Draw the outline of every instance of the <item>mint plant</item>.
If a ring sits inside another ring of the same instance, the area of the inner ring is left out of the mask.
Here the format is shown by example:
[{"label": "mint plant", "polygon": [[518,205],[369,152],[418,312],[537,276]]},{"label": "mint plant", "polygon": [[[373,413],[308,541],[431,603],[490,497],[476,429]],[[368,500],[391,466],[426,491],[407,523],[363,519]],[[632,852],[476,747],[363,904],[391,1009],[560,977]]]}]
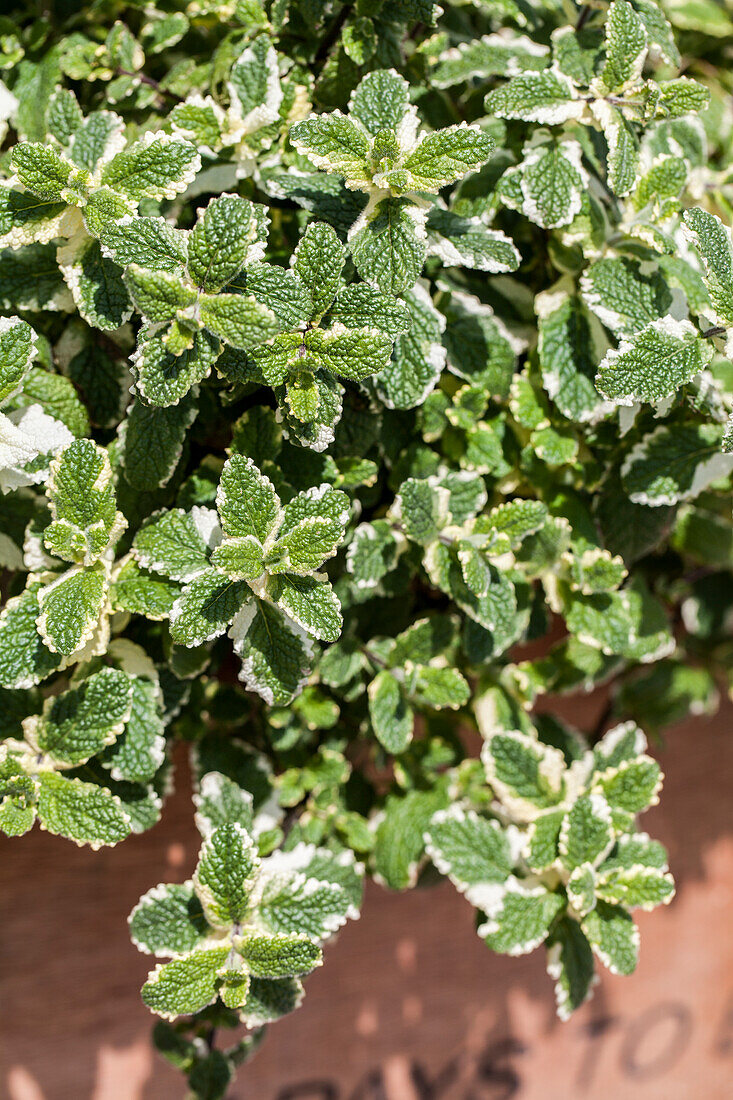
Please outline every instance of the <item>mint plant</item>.
[{"label": "mint plant", "polygon": [[[688,715],[712,714],[731,676],[733,407],[733,130],[727,69],[733,26],[722,11],[636,0],[581,5],[281,0],[156,0],[143,6],[115,0],[89,9],[14,10],[0,18],[0,738],[0,830],[14,838],[38,827],[91,848],[119,843],[159,822],[172,788],[173,746],[189,753],[201,850],[187,881],[152,886],[129,915],[133,945],[156,960],[142,991],[158,1051],[184,1073],[192,1097],[222,1098],[272,1022],[298,1007],[332,936],[359,914],[365,876],[393,890],[424,889],[444,875],[476,911],[478,934],[490,950],[515,955],[542,948],[563,1020],[591,996],[598,965],[631,975],[641,947],[633,913],[670,902],[675,890],[664,849],[638,821],[658,801],[663,778],[653,753],[665,728]],[[558,697],[599,690],[604,699],[599,720],[578,731],[556,714]]]}]

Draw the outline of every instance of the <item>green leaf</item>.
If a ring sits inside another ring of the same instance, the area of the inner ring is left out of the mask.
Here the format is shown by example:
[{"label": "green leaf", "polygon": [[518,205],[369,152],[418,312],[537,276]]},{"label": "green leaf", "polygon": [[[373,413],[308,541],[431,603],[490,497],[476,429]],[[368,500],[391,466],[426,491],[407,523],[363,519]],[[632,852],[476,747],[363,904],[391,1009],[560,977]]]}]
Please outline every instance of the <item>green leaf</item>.
[{"label": "green leaf", "polygon": [[705,276],[705,283],[718,319],[723,325],[733,325],[733,256],[729,229],[722,223],[718,217],[700,208],[693,208],[686,211],[683,216],[683,227],[686,235],[696,247],[703,261]]},{"label": "green leaf", "polygon": [[36,818],[35,806],[38,786],[35,780],[24,774],[22,767],[15,760],[13,756],[4,752],[0,758],[0,832],[9,837],[24,835],[32,828]]},{"label": "green leaf", "polygon": [[367,135],[359,125],[336,110],[331,114],[310,117],[291,126],[289,136],[294,147],[320,169],[342,175],[347,182],[357,185],[368,182],[370,178],[365,164],[370,152],[370,145]]},{"label": "green leaf", "polygon": [[303,996],[303,986],[297,979],[289,978],[269,980],[251,977],[246,1001],[241,1013],[242,1020],[249,1028],[256,1028],[279,1019],[299,1007]]},{"label": "green leaf", "polygon": [[0,186],[0,246],[16,249],[32,242],[46,243],[52,240],[58,235],[61,219],[67,209],[66,202],[41,200],[31,193],[17,191],[5,186]]},{"label": "green leaf", "polygon": [[280,538],[297,529],[305,519],[319,518],[325,520],[341,530],[341,538],[349,519],[349,498],[344,492],[332,488],[325,483],[318,486],[314,486],[294,496],[283,508],[279,534]]},{"label": "green leaf", "polygon": [[15,317],[2,317],[0,321],[0,404],[16,392],[22,382],[35,354],[36,348],[35,335],[27,322]]},{"label": "green leaf", "polygon": [[387,669],[381,669],[370,683],[368,690],[369,713],[373,732],[380,743],[390,754],[398,754],[405,751],[412,739],[414,723],[414,714],[394,671]]},{"label": "green leaf", "polygon": [[179,275],[162,270],[158,271],[149,270],[134,263],[127,267],[125,274],[125,283],[135,306],[147,320],[160,322],[172,320],[181,311],[185,311],[196,302],[197,296],[194,290],[186,286]]},{"label": "green leaf", "polygon": [[195,891],[201,903],[208,923],[216,928],[228,928],[241,922],[247,910],[249,897],[259,868],[259,862],[254,841],[238,823],[224,825],[214,830],[209,838],[203,844],[193,879]]},{"label": "green leaf", "polygon": [[461,217],[450,211],[435,207],[428,213],[427,230],[430,240],[429,251],[440,258],[445,266],[460,266],[494,273],[514,271],[522,260],[520,254],[509,237],[499,230],[489,229],[477,218]]},{"label": "green leaf", "polygon": [[375,330],[346,330],[337,324],[329,329],[313,329],[304,335],[304,344],[307,355],[315,358],[315,366],[352,381],[359,382],[383,369],[386,365],[392,349],[392,338]]},{"label": "green leaf", "polygon": [[255,465],[250,458],[235,453],[228,459],[223,468],[217,494],[217,505],[224,534],[229,537],[245,537],[251,535],[264,544],[275,529],[280,518],[280,499],[271,482]]},{"label": "green leaf", "polygon": [[293,269],[310,294],[313,304],[313,316],[316,320],[323,315],[331,304],[340,285],[342,269],[346,258],[346,251],[332,228],[324,223],[310,223],[300,240],[294,254],[292,263]]},{"label": "green leaf", "polygon": [[[579,297],[567,295],[558,308],[545,312],[540,299],[535,300],[539,314],[539,336],[538,349],[544,389],[560,412],[569,419],[581,423],[597,419],[603,412],[601,397],[594,384],[598,361],[606,345],[598,323],[587,311]],[[549,291],[548,300],[553,302],[553,292]]]},{"label": "green leaf", "polygon": [[103,163],[107,161],[125,145],[124,120],[111,111],[101,110],[90,114],[75,131],[69,146],[69,155],[74,164],[93,173]]},{"label": "green leaf", "polygon": [[598,368],[596,383],[601,393],[618,404],[631,405],[636,401],[658,402],[670,396],[706,367],[712,355],[712,348],[701,339],[696,329],[688,321],[675,321],[670,316],[651,323],[632,337],[622,340],[618,348],[609,350]]},{"label": "green leaf", "polygon": [[329,582],[312,576],[277,575],[268,580],[267,593],[295,624],[307,632],[310,636],[324,641],[333,642],[339,637],[343,624],[340,602]]},{"label": "green leaf", "polygon": [[354,91],[349,101],[349,112],[374,136],[381,130],[397,130],[410,107],[409,88],[407,81],[394,70],[379,69],[364,76]]},{"label": "green leaf", "polygon": [[486,112],[504,118],[547,124],[557,124],[580,117],[584,105],[577,97],[572,82],[561,74],[546,71],[523,73],[513,77],[508,83],[489,92],[484,101]]},{"label": "green leaf", "polygon": [[609,729],[595,746],[593,751],[597,766],[601,770],[613,768],[626,761],[634,760],[645,751],[648,742],[642,730],[632,721],[628,721]]},{"label": "green leaf", "polygon": [[[54,245],[28,244],[17,252],[6,250],[0,251],[0,307],[8,312],[28,310],[47,310],[53,312],[73,308],[73,300],[56,262],[56,251]],[[2,206],[3,190],[0,186],[0,235],[2,234],[3,216]],[[26,194],[20,197],[33,198]]]},{"label": "green leaf", "polygon": [[179,1015],[194,1013],[206,1007],[216,999],[219,985],[219,973],[229,953],[229,946],[196,950],[183,957],[158,966],[150,974],[141,991],[143,1001],[151,1010],[166,1019],[174,1019]]},{"label": "green leaf", "polygon": [[265,566],[270,573],[292,573],[303,576],[312,573],[336,553],[344,533],[343,525],[335,518],[316,515],[305,517],[279,537],[265,557]]},{"label": "green leaf", "polygon": [[193,145],[162,132],[148,131],[143,138],[125,151],[118,153],[102,170],[100,181],[116,191],[135,200],[144,198],[161,199],[171,199],[186,190],[200,168],[201,163],[199,155]]},{"label": "green leaf", "polygon": [[287,878],[285,868],[278,863],[273,866],[274,874],[269,878],[263,872],[264,882],[259,893],[257,911],[258,919],[267,930],[278,933],[302,933],[314,939],[323,940],[338,930],[346,921],[351,909],[351,901],[345,889],[337,883],[323,882],[304,873],[296,873]]},{"label": "green leaf", "polygon": [[591,862],[584,862],[570,873],[566,886],[566,891],[575,916],[582,917],[594,908],[597,898],[597,876],[595,868]]},{"label": "green leaf", "polygon": [[564,793],[564,760],[561,751],[517,731],[505,732],[496,732],[486,740],[482,752],[482,757],[488,780],[505,807],[519,820],[532,821],[542,811],[553,807],[562,800]]},{"label": "green leaf", "polygon": [[74,237],[58,251],[58,263],[81,316],[93,327],[105,330],[114,330],[131,317],[132,308],[122,274],[118,266],[102,253],[100,243],[83,234],[78,238]]},{"label": "green leaf", "polygon": [[11,164],[20,182],[37,196],[45,201],[61,202],[80,205],[87,192],[90,180],[89,173],[85,170],[76,167],[55,150],[40,143],[19,142],[12,151]]},{"label": "green leaf", "polygon": [[410,331],[396,338],[391,359],[374,382],[380,397],[388,408],[409,409],[423,403],[438,381],[446,361],[446,352],[442,344],[442,334],[445,327],[445,318],[435,308],[428,290],[420,282],[405,293],[405,302],[410,316]]},{"label": "green leaf", "polygon": [[609,8],[606,24],[606,61],[599,78],[610,92],[622,90],[628,85],[636,84],[640,78],[647,51],[647,35],[642,21],[630,3],[625,0],[613,0]]},{"label": "green leaf", "polygon": [[251,535],[226,539],[213,550],[211,559],[213,564],[233,580],[254,580],[262,575],[264,568],[264,553],[263,548],[259,541]]},{"label": "green leaf", "polygon": [[591,105],[592,112],[600,124],[604,132],[608,146],[607,167],[608,185],[616,195],[624,196],[633,190],[638,180],[640,157],[639,140],[632,125],[621,112],[604,101],[600,100]]},{"label": "green leaf", "polygon": [[266,238],[267,215],[264,209],[237,195],[225,193],[211,199],[188,236],[188,271],[195,284],[200,288],[209,292],[219,290],[244,268],[247,263],[262,259]]},{"label": "green leaf", "polygon": [[633,759],[624,761],[597,776],[594,782],[594,788],[601,792],[610,806],[633,814],[642,812],[659,801],[658,793],[661,788],[663,777],[657,762],[644,754]]},{"label": "green leaf", "polygon": [[41,589],[39,596],[40,613],[37,620],[38,630],[45,645],[54,652],[67,656],[77,653],[91,640],[99,622],[107,595],[108,585],[103,570],[99,567],[84,568],[74,567]]},{"label": "green leaf", "polygon": [[122,734],[106,754],[103,763],[110,769],[113,780],[143,784],[151,781],[165,759],[165,725],[162,718],[162,695],[157,682],[136,675],[132,681],[132,694],[130,714]]},{"label": "green leaf", "polygon": [[652,0],[634,0],[634,8],[645,28],[650,46],[655,46],[666,60],[674,67],[680,67],[680,55],[674,40],[674,32],[661,8]]},{"label": "green leaf", "polygon": [[199,299],[200,321],[211,332],[235,348],[248,349],[273,337],[279,330],[279,323],[273,311],[250,295],[232,294],[220,294],[212,295],[202,294]]},{"label": "green leaf", "polygon": [[130,817],[125,811],[120,800],[107,789],[50,771],[41,771],[38,777],[39,783],[37,811],[41,828],[51,833],[68,838],[80,845],[87,844],[95,850],[102,846],[116,844],[127,837],[130,831]]},{"label": "green leaf", "polygon": [[471,391],[479,399],[482,392],[495,398],[506,399],[515,370],[518,344],[491,308],[472,295],[453,293],[446,314],[448,323],[443,337],[448,356],[447,364],[450,371],[478,388]]},{"label": "green leaf", "polygon": [[200,904],[191,883],[160,885],[144,894],[129,916],[128,921],[132,941],[139,951],[160,956],[178,956],[194,950],[204,937],[207,927]]},{"label": "green leaf", "polygon": [[135,205],[133,201],[120,195],[108,187],[102,187],[95,190],[91,193],[83,209],[83,221],[85,230],[93,237],[98,238],[108,226],[131,215],[134,210]]},{"label": "green leaf", "polygon": [[273,606],[258,599],[254,599],[245,605],[232,624],[230,634],[235,650],[242,660],[240,676],[248,690],[257,692],[269,705],[286,705],[299,693],[310,671],[312,656],[312,644],[301,628]]},{"label": "green leaf", "polygon": [[632,919],[623,908],[599,901],[594,909],[583,918],[581,926],[592,947],[593,951],[603,964],[614,974],[631,974],[635,969],[638,961],[639,933]]},{"label": "green leaf", "polygon": [[601,867],[601,875],[597,888],[597,894],[607,902],[620,904],[627,909],[639,908],[649,911],[661,904],[669,904],[675,893],[674,880],[669,873],[656,868],[634,866],[605,872]]},{"label": "green leaf", "polygon": [[252,834],[254,821],[253,796],[232,779],[220,772],[211,771],[201,776],[198,793],[194,793],[195,815],[196,825],[204,838],[210,837],[214,830],[224,825],[239,824],[248,833]]},{"label": "green leaf", "polygon": [[409,189],[437,193],[442,187],[459,179],[468,172],[476,169],[487,160],[494,148],[494,140],[478,127],[462,123],[425,135],[410,154],[405,159],[401,170],[409,174]]},{"label": "green leaf", "polygon": [[73,135],[83,123],[83,115],[77,99],[73,91],[59,86],[50,97],[46,112],[46,124],[48,133],[58,141],[61,146],[67,146]]},{"label": "green leaf", "polygon": [[439,784],[431,789],[424,790],[414,789],[404,794],[388,796],[384,806],[384,814],[379,821],[376,832],[374,855],[375,878],[392,889],[403,890],[415,886],[425,853],[424,835],[435,813],[448,805],[449,799],[444,786]]},{"label": "green leaf", "polygon": [[408,331],[411,326],[411,318],[404,303],[367,285],[357,283],[341,288],[338,292],[331,311],[332,319],[350,329],[375,329],[393,337],[398,336]]},{"label": "green leaf", "polygon": [[529,953],[545,940],[554,921],[565,905],[564,899],[560,894],[551,892],[541,885],[528,886],[510,875],[503,889],[492,895],[487,906],[487,921],[478,927],[478,934],[490,949],[499,953],[515,956]]},{"label": "green leaf", "polygon": [[405,685],[410,697],[415,699],[421,706],[426,706],[436,709],[458,709],[466,704],[470,696],[470,687],[458,669],[446,667],[436,667],[415,665],[410,661],[405,664]]},{"label": "green leaf", "polygon": [[473,895],[472,888],[490,884],[503,884],[512,870],[513,860],[507,835],[497,821],[482,817],[473,811],[455,805],[447,810],[442,810],[435,814],[426,833],[427,852],[438,870],[449,877],[457,888],[468,895],[475,905],[479,905],[480,889]]},{"label": "green leaf", "polygon": [[220,352],[221,346],[217,338],[204,331],[196,331],[190,348],[177,355],[168,350],[158,330],[144,329],[142,333],[143,337],[131,359],[136,376],[136,390],[147,403],[161,407],[176,405],[186,396],[193,386],[207,377]]},{"label": "green leaf", "polygon": [[357,589],[364,590],[376,588],[383,577],[396,566],[400,549],[400,542],[396,533],[386,520],[377,520],[372,523],[361,524],[356,530],[347,551],[346,561],[347,569],[352,576]]},{"label": "green leaf", "polygon": [[657,507],[694,499],[712,483],[729,475],[733,469],[733,455],[721,452],[722,430],[718,424],[663,424],[646,436],[628,452],[621,469],[623,485],[633,503]]},{"label": "green leaf", "polygon": [[420,274],[426,257],[427,244],[423,212],[409,200],[402,198],[386,198],[379,201],[368,215],[364,225],[356,224],[349,241],[354,263],[361,277],[384,293],[400,295],[413,286]]},{"label": "green leaf", "polygon": [[127,217],[105,228],[99,236],[103,251],[124,268],[133,264],[145,269],[173,273],[180,272],[186,261],[186,238],[163,217]]},{"label": "green leaf", "polygon": [[130,716],[132,707],[133,681],[119,669],[105,668],[89,677],[80,684],[46,701],[42,715],[34,724],[32,737],[40,752],[49,757],[54,767],[69,768],[78,766],[116,741]]},{"label": "green leaf", "polygon": [[32,367],[23,381],[22,394],[15,400],[24,406],[37,405],[58,423],[64,424],[76,438],[90,434],[90,425],[86,407],[82,402],[70,380],[62,375],[54,374],[40,368]]},{"label": "green leaf", "polygon": [[[347,850],[334,851],[323,848],[314,849],[309,844],[292,848],[290,857],[308,878],[337,884],[345,890],[351,901],[350,917],[355,917],[362,902],[364,889],[363,884],[364,868],[357,863],[353,854]],[[274,861],[270,861],[271,869]]]},{"label": "green leaf", "polygon": [[321,947],[306,935],[284,933],[269,935],[256,932],[246,932],[237,943],[237,949],[241,955],[249,972],[255,977],[273,979],[299,976],[308,973],[321,964],[322,958]]},{"label": "green leaf", "polygon": [[39,581],[31,584],[19,595],[8,600],[0,616],[0,686],[11,689],[29,688],[43,680],[59,667],[62,660],[61,655],[50,650],[44,643],[37,630],[36,621],[39,615],[39,592],[43,586]]},{"label": "green leaf", "polygon": [[586,303],[607,328],[619,337],[628,336],[663,318],[668,318],[672,304],[672,294],[667,281],[657,267],[645,270],[639,262],[626,257],[603,258],[591,264],[580,280],[581,291]]},{"label": "green leaf", "polygon": [[49,500],[52,522],[46,530],[43,540],[51,552],[67,560],[89,565],[98,559],[111,543],[116,542],[126,525],[124,517],[117,511],[111,466],[107,452],[91,440],[81,439],[71,443],[51,465],[46,491]]},{"label": "green leaf", "polygon": [[583,931],[577,921],[563,917],[547,940],[547,973],[555,982],[555,990],[558,1016],[565,1021],[590,997],[595,979],[593,956],[591,948]]},{"label": "green leaf", "polygon": [[286,384],[286,400],[292,416],[298,420],[307,423],[311,422],[316,418],[320,404],[320,395],[314,375],[308,372],[304,372],[289,379]]},{"label": "green leaf", "polygon": [[401,485],[396,500],[396,507],[404,531],[408,538],[423,545],[427,545],[437,539],[442,528],[448,521],[449,494],[447,490],[437,485],[430,479],[420,480],[410,478]]},{"label": "green leaf", "polygon": [[223,132],[226,127],[226,117],[223,110],[210,95],[203,96],[195,92],[184,101],[176,104],[170,112],[171,127],[174,133],[204,151],[218,149],[222,142]]},{"label": "green leaf", "polygon": [[529,826],[527,843],[524,854],[530,868],[534,871],[544,871],[551,867],[558,859],[560,831],[566,816],[564,810],[550,810],[537,817]]},{"label": "green leaf", "polygon": [[582,641],[609,655],[615,654],[646,663],[667,655],[675,648],[663,608],[641,584],[614,592],[574,598],[566,615],[567,628]]},{"label": "green leaf", "polygon": [[165,485],[169,482],[180,460],[187,430],[196,418],[197,406],[192,396],[188,395],[179,401],[177,405],[164,408],[146,405],[136,398],[130,406],[127,416],[120,429],[120,455],[124,477],[131,487],[138,490],[147,490]]},{"label": "green leaf", "polygon": [[522,212],[531,221],[544,228],[556,228],[570,224],[581,209],[583,196],[589,180],[581,162],[581,146],[575,141],[566,141],[551,145],[540,146],[527,152],[521,167]]},{"label": "green leaf", "polygon": [[113,575],[110,586],[110,604],[115,611],[122,610],[156,621],[167,619],[175,600],[180,593],[180,587],[175,583],[150,574],[141,568],[133,557],[127,557]]},{"label": "green leaf", "polygon": [[297,328],[311,318],[313,304],[308,290],[294,273],[274,265],[263,263],[251,263],[247,268],[245,281],[247,290],[259,301],[272,310],[285,329]]},{"label": "green leaf", "polygon": [[209,568],[197,574],[185,587],[173,606],[170,617],[171,636],[175,642],[189,647],[197,646],[222,634],[235,616],[251,597],[251,590],[245,581],[233,581],[218,569]]},{"label": "green leaf", "polygon": [[559,839],[559,851],[564,866],[571,872],[585,863],[595,864],[607,854],[613,843],[613,836],[610,807],[603,797],[591,794],[582,796],[574,802],[563,823]]},{"label": "green leaf", "polygon": [[541,529],[547,515],[547,508],[541,501],[516,499],[497,505],[488,514],[488,518],[491,528],[508,535],[512,542],[520,542],[525,538]]},{"label": "green leaf", "polygon": [[335,428],[341,418],[343,401],[343,389],[333,376],[320,370],[315,376],[315,385],[318,395],[318,410],[312,421],[303,424],[293,415],[285,415],[285,438],[295,441],[297,445],[308,448],[318,453],[323,452],[335,439]]},{"label": "green leaf", "polygon": [[230,71],[229,90],[235,115],[244,134],[249,134],[278,120],[283,93],[280,83],[277,55],[266,35],[261,35],[249,44],[235,61]]},{"label": "green leaf", "polygon": [[515,35],[506,37],[502,34],[490,34],[460,43],[442,53],[431,76],[431,83],[438,88],[448,88],[460,83],[471,81],[477,77],[510,76],[518,67],[522,70],[540,70],[546,67],[548,60],[547,48],[524,36]]}]

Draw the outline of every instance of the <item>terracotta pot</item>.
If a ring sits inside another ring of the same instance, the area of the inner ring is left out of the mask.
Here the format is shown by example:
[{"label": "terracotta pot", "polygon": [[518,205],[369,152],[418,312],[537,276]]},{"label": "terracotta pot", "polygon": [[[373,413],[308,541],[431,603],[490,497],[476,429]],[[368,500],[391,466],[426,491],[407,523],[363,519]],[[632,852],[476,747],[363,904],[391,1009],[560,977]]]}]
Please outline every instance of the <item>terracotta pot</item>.
[{"label": "terracotta pot", "polygon": [[[346,928],[326,954],[326,965],[308,981],[305,1007],[273,1028],[253,1061],[242,1069],[231,1100],[581,1100],[689,1100],[693,1095],[718,1100],[729,1098],[733,1048],[733,821],[730,812],[733,773],[730,705],[713,720],[695,719],[674,729],[658,755],[667,776],[661,804],[644,817],[644,827],[667,844],[680,892],[670,908],[640,916],[642,948],[639,970],[629,979],[605,974],[594,998],[567,1025],[557,1022],[541,951],[519,960],[491,955],[476,936],[470,906],[448,886],[401,896],[370,888],[362,920]],[[10,1100],[170,1100],[184,1096],[182,1081],[148,1046],[150,1019],[137,994],[152,961],[137,953],[128,940],[125,918],[138,896],[156,881],[184,880],[193,868],[197,846],[189,795],[182,778],[159,827],[114,849],[93,854],[35,830],[23,839],[3,842],[0,881],[3,1023],[0,1032],[0,1095]],[[562,706],[563,714],[582,725],[592,724],[594,703],[581,700]]]}]

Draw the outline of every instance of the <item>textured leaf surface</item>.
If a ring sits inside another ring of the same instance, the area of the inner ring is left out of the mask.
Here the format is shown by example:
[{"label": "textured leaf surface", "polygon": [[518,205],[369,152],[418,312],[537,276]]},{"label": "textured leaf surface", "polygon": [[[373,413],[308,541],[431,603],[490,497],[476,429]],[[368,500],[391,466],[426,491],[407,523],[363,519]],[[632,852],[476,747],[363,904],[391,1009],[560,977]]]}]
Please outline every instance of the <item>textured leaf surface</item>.
[{"label": "textured leaf surface", "polygon": [[394,754],[404,752],[412,738],[414,722],[414,714],[395,675],[391,670],[382,669],[370,683],[368,693],[370,718],[373,731],[378,740],[387,751]]},{"label": "textured leaf surface", "polygon": [[427,250],[426,233],[420,213],[414,205],[407,200],[390,198],[380,201],[371,213],[364,226],[356,229],[350,241],[353,260],[361,277],[385,293],[400,295],[414,285],[422,269]]},{"label": "textured leaf surface", "polygon": [[202,939],[206,929],[203,913],[191,883],[157,885],[144,895],[129,916],[130,933],[134,944],[145,953],[161,956],[173,956],[183,954],[194,949]]},{"label": "textured leaf surface", "polygon": [[102,787],[73,778],[67,778],[55,772],[44,771],[39,774],[39,786],[37,810],[41,827],[49,832],[68,838],[79,844],[88,844],[94,849],[107,845],[114,845],[130,834],[130,819],[118,798]]},{"label": "textured leaf surface", "polygon": [[215,829],[203,846],[193,880],[196,893],[202,905],[207,921],[214,927],[227,928],[241,921],[246,911],[249,894],[255,879],[259,864],[254,843],[242,827],[237,824],[227,824]]},{"label": "textured leaf surface", "polygon": [[297,624],[288,619],[275,607],[256,599],[249,602],[234,620],[230,632],[234,647],[242,662],[240,676],[248,690],[256,691],[270,704],[285,705],[298,693],[311,668],[312,645]]},{"label": "textured leaf surface", "polygon": [[721,452],[722,433],[719,425],[707,424],[673,426],[662,425],[636,445],[628,454],[622,468],[622,480],[632,502],[657,507],[694,499],[711,483],[730,474],[733,469],[733,456]]},{"label": "textured leaf surface", "polygon": [[151,973],[142,989],[142,997],[145,1004],[153,1011],[167,1019],[173,1019],[179,1015],[196,1012],[212,1003],[217,996],[219,971],[227,958],[229,948],[225,946],[194,951],[190,954],[159,966]]},{"label": "textured leaf surface", "polygon": [[94,674],[79,685],[53,698],[44,708],[44,712],[34,733],[39,749],[50,757],[55,765],[66,768],[79,765],[115,741],[122,731],[131,712],[133,683],[124,673],[116,669],[108,668]]},{"label": "textured leaf surface", "polygon": [[620,404],[631,404],[635,401],[659,401],[673,394],[682,385],[688,382],[705,367],[713,351],[701,338],[690,323],[664,318],[652,323],[631,338],[622,341],[618,348],[610,350],[598,368],[597,383],[600,392]]}]

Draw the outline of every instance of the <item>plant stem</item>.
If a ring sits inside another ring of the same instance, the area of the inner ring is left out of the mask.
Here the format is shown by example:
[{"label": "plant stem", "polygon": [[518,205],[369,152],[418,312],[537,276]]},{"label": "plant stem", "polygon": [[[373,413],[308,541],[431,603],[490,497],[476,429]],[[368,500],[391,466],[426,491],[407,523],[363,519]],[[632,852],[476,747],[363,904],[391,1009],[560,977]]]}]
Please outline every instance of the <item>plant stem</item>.
[{"label": "plant stem", "polygon": [[315,61],[317,62],[325,60],[334,44],[340,36],[343,27],[354,5],[350,3],[345,3],[334,20],[329,31],[323,39],[315,56]]},{"label": "plant stem", "polygon": [[180,102],[182,97],[162,87],[159,82],[143,73],[126,70],[118,67],[117,71],[118,75],[126,75],[138,79],[143,83],[153,88],[160,97],[168,97],[176,100]]},{"label": "plant stem", "polygon": [[580,10],[576,21],[575,28],[576,32],[581,31],[591,14],[592,9],[589,4],[584,4]]},{"label": "plant stem", "polygon": [[703,339],[707,339],[724,335],[727,330],[725,326],[712,326],[700,334]]}]

